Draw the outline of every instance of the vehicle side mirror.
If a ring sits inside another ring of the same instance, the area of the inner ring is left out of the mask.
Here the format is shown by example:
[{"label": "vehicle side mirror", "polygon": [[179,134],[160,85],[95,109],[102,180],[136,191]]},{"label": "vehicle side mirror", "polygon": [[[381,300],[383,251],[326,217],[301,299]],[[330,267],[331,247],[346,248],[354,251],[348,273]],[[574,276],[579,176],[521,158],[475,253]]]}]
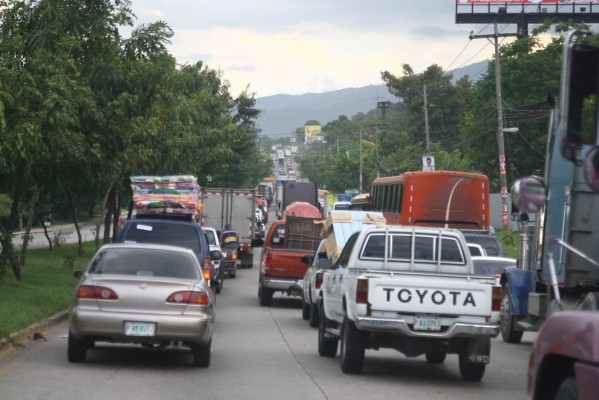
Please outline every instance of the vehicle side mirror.
[{"label": "vehicle side mirror", "polygon": [[78,270],[73,272],[73,276],[78,279],[81,279],[83,275],[83,271]]},{"label": "vehicle side mirror", "polygon": [[599,193],[599,146],[597,146],[588,151],[585,157],[584,162],[584,174],[588,184],[595,193]]},{"label": "vehicle side mirror", "polygon": [[311,264],[314,258],[313,256],[308,255],[304,255],[300,260],[300,262],[307,265]]},{"label": "vehicle side mirror", "polygon": [[264,240],[260,238],[256,238],[251,240],[251,244],[252,248],[264,247]]},{"label": "vehicle side mirror", "polygon": [[210,252],[210,259],[213,260],[220,260],[222,259],[222,255],[221,251],[217,250],[213,250],[211,251]]},{"label": "vehicle side mirror", "polygon": [[546,190],[544,184],[536,177],[530,176],[516,180],[512,187],[512,201],[519,211],[526,213],[533,213],[538,211],[542,207],[543,207],[546,201]]},{"label": "vehicle side mirror", "polygon": [[333,265],[330,259],[326,258],[323,258],[319,259],[319,267],[323,269],[333,269]]}]

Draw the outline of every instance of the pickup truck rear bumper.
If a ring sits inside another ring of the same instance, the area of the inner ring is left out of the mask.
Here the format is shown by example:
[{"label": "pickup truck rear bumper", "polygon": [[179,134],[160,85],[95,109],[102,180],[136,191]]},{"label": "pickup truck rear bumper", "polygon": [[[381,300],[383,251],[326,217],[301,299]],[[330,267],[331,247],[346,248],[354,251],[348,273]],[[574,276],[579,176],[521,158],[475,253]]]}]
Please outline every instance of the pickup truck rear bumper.
[{"label": "pickup truck rear bumper", "polygon": [[278,291],[283,291],[288,293],[292,295],[301,296],[303,291],[303,279],[296,279],[282,278],[262,276],[262,283],[263,287],[271,289]]},{"label": "pickup truck rear bumper", "polygon": [[457,337],[479,337],[483,336],[494,337],[498,336],[500,329],[498,325],[465,323],[457,322],[452,325],[447,329],[441,332],[421,331],[413,331],[405,321],[400,319],[394,319],[371,317],[357,317],[356,324],[357,328],[361,330],[383,332],[395,333],[403,336],[410,337],[439,338],[446,339]]}]

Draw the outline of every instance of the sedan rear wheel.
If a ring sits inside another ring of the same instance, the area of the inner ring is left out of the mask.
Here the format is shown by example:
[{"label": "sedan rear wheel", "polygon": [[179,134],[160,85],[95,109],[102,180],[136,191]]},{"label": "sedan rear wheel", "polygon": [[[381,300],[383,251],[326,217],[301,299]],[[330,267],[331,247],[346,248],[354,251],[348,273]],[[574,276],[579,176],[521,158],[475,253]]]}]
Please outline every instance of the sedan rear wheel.
[{"label": "sedan rear wheel", "polygon": [[87,344],[84,338],[76,339],[71,332],[69,332],[68,341],[67,357],[69,362],[79,363],[80,362],[84,362],[86,358],[87,354]]},{"label": "sedan rear wheel", "polygon": [[201,345],[193,345],[191,349],[193,357],[193,361],[192,362],[193,366],[198,367],[206,368],[210,365],[211,351],[212,339],[208,343]]}]

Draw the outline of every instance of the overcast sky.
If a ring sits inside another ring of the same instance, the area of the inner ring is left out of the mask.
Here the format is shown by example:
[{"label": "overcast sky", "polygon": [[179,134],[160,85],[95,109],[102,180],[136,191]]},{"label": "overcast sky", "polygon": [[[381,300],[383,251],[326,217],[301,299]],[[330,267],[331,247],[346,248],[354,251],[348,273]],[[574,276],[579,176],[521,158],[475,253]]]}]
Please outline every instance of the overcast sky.
[{"label": "overcast sky", "polygon": [[[133,11],[137,18],[136,25],[161,20],[169,24],[175,33],[169,49],[180,64],[202,61],[211,69],[221,70],[224,78],[230,82],[232,95],[236,96],[247,87],[259,97],[280,94],[320,93],[339,89],[383,83],[380,77],[382,71],[388,71],[400,77],[403,63],[410,64],[418,74],[434,63],[450,70],[492,57],[493,47],[486,39],[469,40],[469,33],[492,33],[492,26],[455,24],[455,0],[144,0],[133,0]],[[506,27],[508,32],[516,31],[514,27]]]}]

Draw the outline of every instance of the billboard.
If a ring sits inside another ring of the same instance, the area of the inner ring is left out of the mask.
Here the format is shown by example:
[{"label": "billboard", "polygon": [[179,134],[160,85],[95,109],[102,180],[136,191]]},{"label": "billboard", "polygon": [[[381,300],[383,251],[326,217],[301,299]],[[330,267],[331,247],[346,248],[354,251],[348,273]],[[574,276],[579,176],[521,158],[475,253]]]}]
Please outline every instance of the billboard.
[{"label": "billboard", "polygon": [[321,126],[319,125],[315,125],[311,126],[306,126],[304,127],[305,133],[305,143],[309,143],[313,141],[316,137],[320,135],[321,131]]}]

